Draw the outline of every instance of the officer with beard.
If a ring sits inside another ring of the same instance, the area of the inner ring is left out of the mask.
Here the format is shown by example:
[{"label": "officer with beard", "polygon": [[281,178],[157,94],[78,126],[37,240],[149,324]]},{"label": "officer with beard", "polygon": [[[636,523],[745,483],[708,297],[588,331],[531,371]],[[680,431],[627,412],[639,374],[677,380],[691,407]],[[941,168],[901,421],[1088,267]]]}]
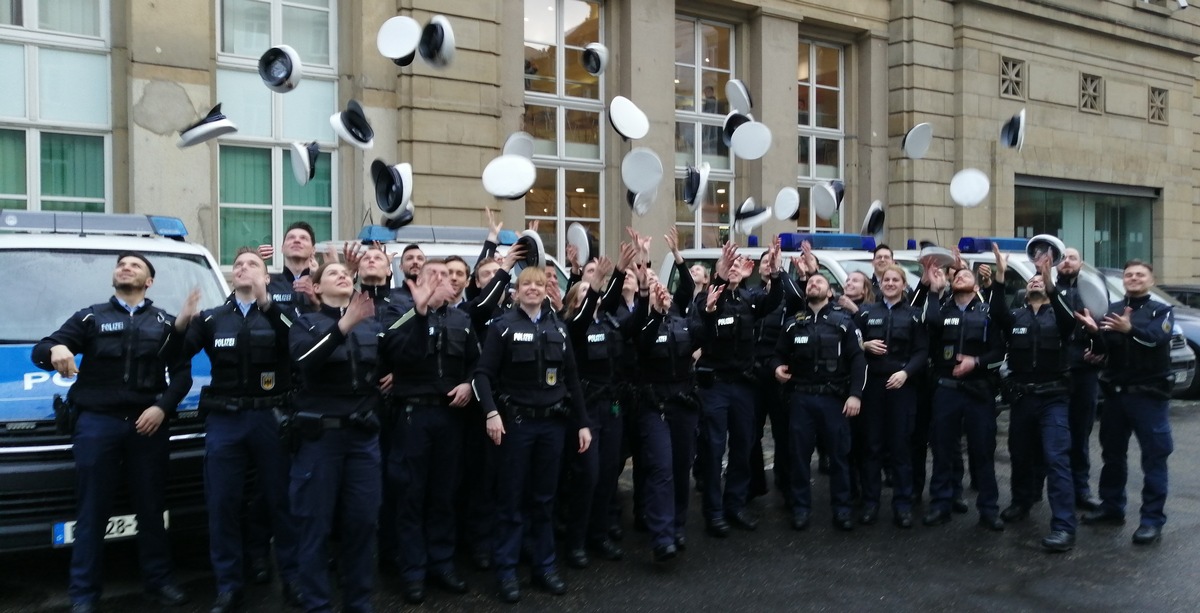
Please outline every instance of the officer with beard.
[{"label": "officer with beard", "polygon": [[952,297],[943,303],[927,301],[925,318],[930,336],[929,343],[935,387],[933,396],[930,438],[933,454],[933,468],[930,486],[931,504],[923,522],[930,527],[950,522],[954,489],[954,457],[961,457],[960,442],[965,429],[970,461],[979,490],[977,505],[980,525],[992,531],[1002,531],[1005,525],[999,517],[998,494],[994,462],[996,426],[994,377],[1004,358],[1003,336],[994,324],[987,304],[979,298],[977,281],[970,268],[959,268],[950,277]]},{"label": "officer with beard", "polygon": [[1051,273],[1050,254],[1045,254],[1036,263],[1039,273],[1030,278],[1026,286],[1026,304],[1010,311],[1005,293],[1006,256],[994,245],[996,263],[995,280],[992,284],[991,313],[1007,336],[1009,375],[1002,388],[1011,405],[1008,441],[1012,465],[1012,503],[1000,516],[1005,522],[1015,522],[1025,519],[1033,502],[1041,496],[1042,479],[1035,467],[1038,457],[1042,456],[1052,516],[1051,531],[1042,541],[1043,547],[1056,553],[1071,550],[1075,543],[1076,521],[1069,460],[1070,434],[1068,423],[1068,342],[1076,326],[1075,318],[1066,302],[1066,291],[1056,291]]},{"label": "officer with beard", "polygon": [[867,369],[860,334],[850,315],[831,302],[832,294],[828,281],[822,274],[811,274],[807,280],[805,294],[807,304],[789,320],[777,343],[776,354],[772,364],[776,379],[783,385],[788,409],[790,470],[791,474],[792,528],[802,530],[808,526],[811,507],[810,464],[818,436],[822,439],[830,459],[830,492],[834,527],[844,531],[852,530],[848,457],[850,442],[850,425],[848,419],[859,414]]},{"label": "officer with beard", "polygon": [[[1100,368],[1083,357],[1090,350],[1094,340],[1080,324],[1068,344],[1070,365],[1069,422],[1071,434],[1071,445],[1070,458],[1076,508],[1086,511],[1093,511],[1099,509],[1100,501],[1094,498],[1090,486],[1090,439],[1096,419]],[[1063,259],[1057,267],[1058,276],[1055,286],[1066,291],[1066,302],[1073,312],[1083,312],[1084,306],[1078,286],[1080,272],[1083,262],[1077,249],[1069,247],[1064,250]]]},{"label": "officer with beard", "polygon": [[[105,529],[121,475],[126,477],[138,524],[139,561],[146,594],[163,605],[180,606],[189,599],[172,579],[168,539],[164,523],[166,475],[169,454],[167,421],[190,388],[192,383],[190,361],[176,357],[182,334],[175,329],[176,320],[145,297],[154,280],[155,271],[149,260],[138,252],[119,253],[111,282],[116,292],[109,301],[80,310],[33,348],[32,360],[40,369],[55,370],[64,378],[78,377],[67,395],[78,414],[72,439],[77,481],[76,491],[78,510],[71,560],[69,595],[73,612],[94,612],[100,597]],[[194,291],[178,317],[185,322],[194,314],[200,293]],[[74,356],[83,353],[83,360],[77,369]]]}]

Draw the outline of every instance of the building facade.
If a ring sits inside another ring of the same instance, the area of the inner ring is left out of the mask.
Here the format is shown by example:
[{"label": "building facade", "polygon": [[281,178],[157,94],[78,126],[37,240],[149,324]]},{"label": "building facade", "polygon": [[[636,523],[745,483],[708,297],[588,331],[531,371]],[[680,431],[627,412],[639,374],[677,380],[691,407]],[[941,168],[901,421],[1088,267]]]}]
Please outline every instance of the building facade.
[{"label": "building facade", "polygon": [[[846,182],[846,201],[832,220],[822,220],[804,203],[795,220],[771,221],[757,231],[761,237],[789,230],[857,232],[872,200],[887,207],[887,240],[897,246],[914,237],[951,245],[960,236],[1057,234],[1099,266],[1118,266],[1130,257],[1149,258],[1166,281],[1200,277],[1197,265],[1197,58],[1200,54],[1200,13],[1180,10],[1176,0],[848,0],[844,2],[607,0],[409,0],[374,2],[316,0],[0,0],[0,208],[176,214],[227,265],[238,246],[280,242],[286,225],[301,218],[315,225],[320,239],[351,239],[376,214],[369,167],[373,159],[414,164],[416,224],[481,225],[485,206],[500,209],[509,229],[536,219],[548,251],[563,254],[566,226],[583,222],[612,253],[628,225],[657,237],[676,226],[686,246],[715,246],[730,236],[731,211],[749,196],[768,206],[782,187],[796,186],[806,204],[809,187],[831,178]],[[450,67],[397,66],[376,52],[375,35],[386,18],[403,13],[423,22],[437,12],[450,18],[458,50]],[[509,134],[518,129],[534,135],[537,181],[523,201],[496,201],[485,193],[478,177]],[[773,146],[761,160],[737,160],[720,138],[728,79],[744,80],[754,98],[753,116],[773,130]],[[648,216],[633,216],[620,177],[620,159],[635,146],[652,148],[663,162],[666,175]],[[255,61],[268,47],[285,42],[297,49],[304,62],[303,82],[287,95],[270,92],[258,79]],[[375,130],[375,146],[366,152],[337,141],[327,119],[352,99],[361,101]],[[177,149],[178,132],[219,103],[240,131],[193,148]],[[616,94],[630,98],[649,116],[648,137],[627,143],[608,125],[604,107]],[[984,171],[992,182],[986,201],[970,209],[953,205],[947,188],[954,173],[969,166]],[[290,172],[290,143],[316,141],[323,150],[315,179],[301,188]],[[685,167],[704,162],[712,168],[706,201],[694,215],[681,202]],[[921,160],[906,159],[899,145],[908,127],[929,121],[936,137]],[[999,143],[1001,123],[1024,107],[1030,127],[1021,152]],[[599,79],[582,70],[579,54],[591,41],[608,45],[610,65]]]}]

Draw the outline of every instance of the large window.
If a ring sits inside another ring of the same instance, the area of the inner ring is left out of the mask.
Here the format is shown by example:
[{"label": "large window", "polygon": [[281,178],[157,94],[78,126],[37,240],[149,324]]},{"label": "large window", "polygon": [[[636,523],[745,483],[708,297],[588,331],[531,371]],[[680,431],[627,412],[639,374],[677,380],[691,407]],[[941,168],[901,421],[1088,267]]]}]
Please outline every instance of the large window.
[{"label": "large window", "polygon": [[524,62],[525,112],[523,129],[532,135],[535,143],[534,160],[538,170],[536,183],[525,199],[527,221],[538,220],[540,234],[547,250],[561,257],[565,250],[565,228],[578,221],[603,243],[604,237],[600,203],[605,201],[603,196],[604,90],[602,81],[584,70],[580,60],[583,49],[591,42],[604,42],[600,3],[581,0],[524,0]]},{"label": "large window", "polygon": [[[337,219],[336,187],[337,140],[327,120],[338,108],[335,44],[335,0],[223,0],[219,3],[221,28],[218,46],[217,99],[223,103],[223,112],[237,122],[239,133],[221,139],[219,149],[219,257],[222,264],[231,265],[239,246],[270,244],[280,248],[285,228],[295,221],[306,221],[314,227],[318,240],[332,239]],[[272,92],[263,85],[257,73],[257,58],[271,46],[285,43],[295,48],[303,63],[304,75],[298,87],[285,95]],[[303,186],[296,182],[291,169],[291,143],[315,141],[322,147],[315,177]]]},{"label": "large window", "polygon": [[1152,261],[1152,229],[1153,207],[1158,199],[1147,190],[1140,194],[1114,185],[1109,192],[1049,188],[1018,185],[1015,189],[1014,224],[1017,236],[1026,238],[1045,233],[1057,235],[1068,245],[1079,249],[1084,260],[1098,267],[1122,268],[1126,260],[1134,258]]},{"label": "large window", "polygon": [[844,53],[842,48],[812,41],[801,40],[799,45],[797,80],[798,97],[797,122],[799,132],[797,179],[802,202],[795,221],[799,229],[808,231],[839,230],[843,227],[843,211],[839,210],[831,220],[819,219],[808,204],[811,187],[819,182],[834,179],[842,180],[844,172],[845,107],[844,92]]},{"label": "large window", "polygon": [[[730,208],[735,205],[733,157],[722,139],[722,127],[725,116],[730,110],[725,94],[726,83],[734,76],[734,34],[732,26],[679,15],[675,22],[675,133],[676,221],[681,247],[718,247],[730,238]],[[683,200],[684,190],[683,183],[688,165],[698,167],[706,161],[711,167],[704,203],[692,214]]]},{"label": "large window", "polygon": [[107,34],[108,1],[100,0],[0,0],[0,115],[0,208],[69,211],[104,212],[111,210],[111,64]]}]

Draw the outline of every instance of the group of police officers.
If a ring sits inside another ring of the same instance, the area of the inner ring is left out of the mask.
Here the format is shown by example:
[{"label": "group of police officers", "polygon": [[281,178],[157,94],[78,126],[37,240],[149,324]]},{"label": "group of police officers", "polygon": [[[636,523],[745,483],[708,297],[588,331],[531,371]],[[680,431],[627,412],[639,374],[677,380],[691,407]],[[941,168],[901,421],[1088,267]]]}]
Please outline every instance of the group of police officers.
[{"label": "group of police officers", "polygon": [[[461,550],[480,568],[495,570],[501,600],[519,602],[518,563],[528,561],[534,584],[555,595],[567,591],[557,563],[556,533],[573,568],[589,566],[589,554],[614,561],[623,557],[617,478],[633,456],[635,523],[648,533],[653,560],[664,564],[684,551],[693,470],[707,534],[718,538],[759,524],[747,503],[766,489],[760,442],[768,418],[775,438],[775,482],[794,529],[807,529],[811,514],[811,459],[817,449],[829,474],[832,525],[841,531],[878,521],[884,484],[891,485],[892,521],[910,529],[923,491],[927,449],[934,453],[924,525],[938,526],[969,510],[961,492],[967,473],[977,491],[978,523],[989,531],[1026,518],[1045,490],[1053,518],[1043,548],[1065,552],[1075,545],[1076,523],[1123,524],[1129,436],[1138,436],[1145,479],[1136,544],[1152,543],[1162,534],[1171,438],[1168,421],[1170,306],[1150,300],[1151,265],[1134,260],[1124,267],[1125,297],[1100,315],[1085,310],[1075,284],[1082,264],[1077,251],[1068,248],[1055,276],[1048,256],[1040,259],[1018,308],[1005,293],[1006,257],[974,271],[960,258],[947,270],[927,265],[915,291],[885,245],[874,250],[874,275],[855,274],[836,298],[808,245],[786,273],[777,241],[756,264],[727,243],[712,272],[682,259],[674,232],[664,237],[675,261],[676,289],[672,294],[649,266],[650,238],[631,230],[616,259],[597,257],[573,269],[566,295],[519,243],[498,258],[496,221],[473,272],[463,259],[427,260],[415,244],[399,255],[404,279],[393,284],[390,256],[378,246],[348,246],[316,267],[314,232],[304,221],[289,226],[282,248],[283,272],[267,274],[271,248],[240,249],[233,264],[233,292],[223,305],[197,313],[198,293],[173,317],[147,299],[156,270],[143,253],[119,255],[110,301],[82,309],[34,348],[33,362],[76,380],[70,391],[79,504],[69,590],[74,611],[95,611],[101,591],[102,543],[116,485],[124,472],[137,515],[140,561],[146,594],[168,606],[188,599],[172,578],[163,515],[168,421],[191,385],[190,357],[205,350],[212,364],[212,379],[199,398],[206,425],[204,471],[217,613],[240,609],[247,580],[269,581],[266,553],[273,546],[285,602],[309,611],[332,611],[334,566],[345,611],[371,611],[376,560],[410,604],[423,602],[427,583],[458,594],[469,590],[454,561]],[[1001,512],[994,462],[998,392],[1010,406],[1011,504]],[[1088,446],[1100,386],[1106,393],[1099,434],[1104,462],[1097,501],[1089,488]],[[243,498],[252,469],[255,496]]]}]

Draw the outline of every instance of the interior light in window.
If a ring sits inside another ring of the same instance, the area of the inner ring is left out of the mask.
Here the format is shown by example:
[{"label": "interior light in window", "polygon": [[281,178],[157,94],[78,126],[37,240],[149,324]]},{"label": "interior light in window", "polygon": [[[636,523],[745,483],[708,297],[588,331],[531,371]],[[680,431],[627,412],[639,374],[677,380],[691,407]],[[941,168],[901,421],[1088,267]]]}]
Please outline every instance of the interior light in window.
[{"label": "interior light in window", "polygon": [[723,188],[716,190],[717,195],[718,194],[725,194],[726,192],[727,191]]},{"label": "interior light in window", "polygon": [[707,64],[708,63],[710,62],[710,59],[706,57],[704,60]]},{"label": "interior light in window", "polygon": [[574,190],[578,193],[582,193],[586,190],[582,187],[578,187]]}]

